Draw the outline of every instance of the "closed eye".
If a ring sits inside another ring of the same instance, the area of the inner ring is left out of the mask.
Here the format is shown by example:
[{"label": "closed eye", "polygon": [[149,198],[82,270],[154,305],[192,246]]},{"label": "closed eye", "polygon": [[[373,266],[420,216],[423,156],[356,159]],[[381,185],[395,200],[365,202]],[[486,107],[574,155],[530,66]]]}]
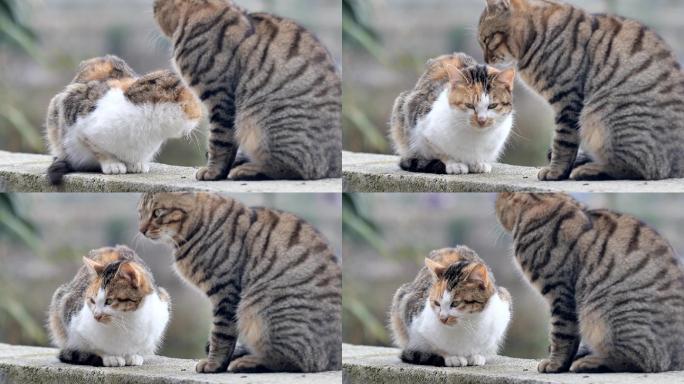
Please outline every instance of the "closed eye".
[{"label": "closed eye", "polygon": [[438,307],[440,307],[440,303],[438,301],[434,301],[433,304]]},{"label": "closed eye", "polygon": [[474,105],[472,104],[468,104],[470,103],[466,104],[465,103],[466,108],[471,109],[475,109]]}]

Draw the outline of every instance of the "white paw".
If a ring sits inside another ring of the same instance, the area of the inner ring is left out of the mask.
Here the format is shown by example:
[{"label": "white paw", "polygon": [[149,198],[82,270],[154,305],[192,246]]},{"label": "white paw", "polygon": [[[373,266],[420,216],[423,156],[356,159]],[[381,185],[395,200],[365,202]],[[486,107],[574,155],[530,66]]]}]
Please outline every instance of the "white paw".
[{"label": "white paw", "polygon": [[129,164],[127,168],[128,168],[128,172],[133,173],[149,173],[150,169],[149,165],[145,163],[137,163],[133,164]]},{"label": "white paw", "polygon": [[143,356],[139,355],[128,355],[126,356],[125,357],[125,362],[127,366],[139,366],[143,365],[144,360]]},{"label": "white paw", "polygon": [[486,364],[486,359],[484,356],[480,355],[472,355],[468,357],[468,365],[477,366],[482,366]]},{"label": "white paw", "polygon": [[446,367],[464,367],[468,365],[468,361],[466,357],[460,356],[448,356],[444,358],[445,362]]},{"label": "white paw", "polygon": [[476,173],[480,174],[487,173],[491,173],[492,171],[492,167],[490,164],[486,163],[472,163],[474,164],[469,164],[469,171],[472,173]]},{"label": "white paw", "polygon": [[122,367],[126,365],[126,361],[124,357],[118,356],[104,356],[102,357],[103,363],[103,365],[107,367]]},{"label": "white paw", "polygon": [[469,168],[467,164],[451,162],[446,164],[446,171],[448,174],[455,175],[468,174],[469,170]]},{"label": "white paw", "polygon": [[110,161],[108,162],[104,162],[101,164],[102,170],[104,174],[125,174],[127,173],[127,169],[125,164],[120,162]]}]

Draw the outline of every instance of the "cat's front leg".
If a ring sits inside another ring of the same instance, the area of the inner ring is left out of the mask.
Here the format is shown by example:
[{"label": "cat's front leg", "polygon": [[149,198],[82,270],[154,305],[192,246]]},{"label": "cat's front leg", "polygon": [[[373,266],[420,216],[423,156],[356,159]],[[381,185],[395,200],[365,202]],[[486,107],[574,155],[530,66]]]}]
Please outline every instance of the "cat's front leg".
[{"label": "cat's front leg", "polygon": [[483,162],[474,162],[476,163],[472,163],[468,164],[469,172],[475,174],[482,174],[491,173],[492,171],[492,167],[490,164]]},{"label": "cat's front leg", "polygon": [[196,174],[196,178],[201,181],[213,181],[226,179],[236,157],[238,148],[235,138],[235,129],[234,124],[235,118],[234,114],[223,110],[223,108],[213,108],[217,112],[211,114],[211,126],[209,134],[208,165],[200,169]]},{"label": "cat's front leg", "polygon": [[555,295],[549,300],[552,302],[551,309],[551,322],[552,326],[550,334],[550,354],[548,358],[541,361],[538,366],[539,373],[552,373],[567,372],[575,357],[579,348],[580,340],[578,324],[574,300],[574,293],[561,295]]},{"label": "cat's front leg", "polygon": [[110,159],[102,160],[101,159],[100,163],[103,174],[125,174],[128,172],[127,167],[124,163],[116,160]]},{"label": "cat's front leg", "polygon": [[444,358],[445,366],[450,367],[464,367],[468,366],[468,358],[465,356],[445,356]]},{"label": "cat's front leg", "polygon": [[196,366],[197,373],[215,373],[226,372],[236,346],[238,333],[236,321],[234,322],[237,304],[233,303],[223,300],[214,309],[214,315],[212,328],[209,340],[209,350],[207,359],[201,360]]},{"label": "cat's front leg", "polygon": [[464,175],[469,173],[469,167],[467,164],[459,162],[451,161],[450,161],[446,163],[446,170],[447,174],[454,175]]},{"label": "cat's front leg", "polygon": [[579,115],[580,111],[576,110],[579,101],[573,100],[563,102],[564,108],[556,108],[557,112],[556,119],[556,127],[551,156],[551,162],[549,166],[542,168],[538,175],[539,180],[544,181],[556,181],[568,179],[578,154],[581,139],[579,132]]},{"label": "cat's front leg", "polygon": [[129,173],[149,173],[150,169],[150,165],[148,163],[141,162],[137,163],[127,164],[127,169]]}]

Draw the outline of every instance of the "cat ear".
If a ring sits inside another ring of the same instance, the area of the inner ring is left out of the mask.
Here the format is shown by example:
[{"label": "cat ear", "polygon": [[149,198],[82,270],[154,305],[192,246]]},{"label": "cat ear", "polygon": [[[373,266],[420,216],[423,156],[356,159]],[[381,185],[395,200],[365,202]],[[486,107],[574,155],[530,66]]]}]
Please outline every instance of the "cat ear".
[{"label": "cat ear", "polygon": [[516,76],[516,72],[515,68],[509,68],[502,71],[495,77],[495,80],[501,83],[510,91],[514,90],[513,89]]},{"label": "cat ear", "polygon": [[478,263],[473,267],[468,276],[467,279],[469,282],[473,282],[478,284],[482,290],[485,288],[488,282],[488,272],[487,268],[484,264]]},{"label": "cat ear", "polygon": [[432,274],[435,277],[439,279],[443,276],[445,271],[446,271],[446,267],[440,263],[429,258],[425,258],[425,265]]},{"label": "cat ear", "polygon": [[104,269],[104,265],[94,260],[84,256],[83,259],[84,263],[88,269],[92,272],[96,274],[100,274]]},{"label": "cat ear", "polygon": [[453,86],[463,84],[467,84],[468,80],[460,69],[453,65],[449,64],[445,64],[444,67],[447,73],[449,79],[449,83]]},{"label": "cat ear", "polygon": [[129,262],[121,263],[117,272],[117,275],[131,282],[134,288],[140,287],[141,283],[141,279],[140,272]]},{"label": "cat ear", "polygon": [[486,0],[487,12],[490,12],[498,10],[506,10],[510,9],[511,5],[511,1],[509,0]]}]

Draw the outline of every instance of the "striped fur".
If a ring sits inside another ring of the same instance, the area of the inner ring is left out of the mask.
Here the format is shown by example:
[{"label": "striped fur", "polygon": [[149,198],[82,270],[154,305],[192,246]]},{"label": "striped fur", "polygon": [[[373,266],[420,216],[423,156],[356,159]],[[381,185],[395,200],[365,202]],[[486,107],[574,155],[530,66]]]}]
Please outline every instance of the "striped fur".
[{"label": "striped fur", "polygon": [[[203,193],[187,194],[147,194],[139,201],[140,230],[147,238],[168,242],[175,247],[175,266],[180,275],[204,292],[212,303],[214,317],[209,342],[208,358],[200,361],[196,367],[197,372],[212,373],[228,371],[238,372],[285,371],[312,372],[341,369],[341,268],[323,236],[313,227],[295,215],[265,208],[250,208],[233,199],[215,194]],[[238,340],[251,352],[240,357],[233,355]]]},{"label": "striped fur", "polygon": [[[454,146],[444,143],[441,149],[433,143],[425,145],[422,138],[425,120],[434,109],[439,98],[448,87],[448,102],[452,111],[459,112],[463,118],[462,127],[454,126],[439,127],[444,131],[457,132],[461,129],[481,133],[474,136],[473,146],[480,147],[489,147],[482,135],[483,130],[497,129],[501,125],[498,118],[508,116],[513,112],[512,101],[512,84],[515,77],[513,68],[508,73],[508,81],[503,79],[503,72],[485,65],[478,65],[474,58],[462,53],[453,53],[428,60],[426,70],[412,90],[401,93],[395,101],[390,122],[390,135],[396,153],[401,156],[400,167],[405,171],[441,174],[447,173],[449,163],[464,163],[476,173],[475,159],[484,164],[482,157],[495,157],[499,154],[491,155],[492,151],[481,148],[472,148],[471,153],[445,153],[444,148]],[[477,122],[478,114],[473,112],[483,95],[487,96],[497,119],[489,118],[485,125]],[[473,141],[473,137],[462,135],[455,141],[460,144]]]},{"label": "striped fur", "polygon": [[[653,180],[684,177],[684,77],[674,52],[653,30],[638,22],[613,15],[593,14],[559,1],[549,0],[487,0],[487,8],[480,19],[479,38],[487,63],[496,64],[516,62],[523,81],[549,101],[556,113],[556,126],[551,163],[539,173],[540,180],[555,180],[640,179]],[[580,147],[590,155],[594,162],[572,168]]]},{"label": "striped fur", "polygon": [[[653,229],[631,216],[606,210],[590,210],[565,194],[544,194],[502,193],[496,201],[496,214],[503,227],[513,235],[515,259],[530,283],[541,292],[551,307],[550,356],[538,366],[540,372],[552,373],[568,371],[587,372],[622,371],[655,372],[684,369],[684,273],[669,243]],[[590,354],[583,357],[577,354],[580,341],[590,349]]]},{"label": "striped fur", "polygon": [[[173,58],[177,69],[204,103],[210,113],[210,128],[208,165],[197,173],[198,180],[240,179],[317,179],[341,176],[341,82],[330,54],[313,34],[292,21],[265,13],[248,13],[228,0],[156,0],[154,4],[155,17],[163,33],[171,39],[174,47]],[[235,163],[238,150],[250,161]]]}]

